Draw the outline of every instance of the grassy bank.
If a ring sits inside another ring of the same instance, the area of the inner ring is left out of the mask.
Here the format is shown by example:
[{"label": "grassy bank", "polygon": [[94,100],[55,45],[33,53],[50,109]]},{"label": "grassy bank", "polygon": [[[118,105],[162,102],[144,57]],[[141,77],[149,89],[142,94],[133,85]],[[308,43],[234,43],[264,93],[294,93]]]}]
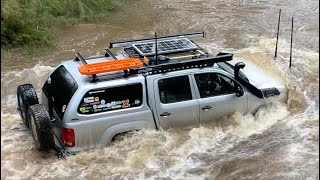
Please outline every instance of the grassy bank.
[{"label": "grassy bank", "polygon": [[31,46],[35,47],[44,46],[49,46],[53,44],[55,37],[55,31],[58,27],[70,25],[79,22],[88,22],[99,21],[106,17],[111,12],[119,8],[123,4],[125,0],[1,0],[1,46],[9,46],[13,47],[22,46]]}]

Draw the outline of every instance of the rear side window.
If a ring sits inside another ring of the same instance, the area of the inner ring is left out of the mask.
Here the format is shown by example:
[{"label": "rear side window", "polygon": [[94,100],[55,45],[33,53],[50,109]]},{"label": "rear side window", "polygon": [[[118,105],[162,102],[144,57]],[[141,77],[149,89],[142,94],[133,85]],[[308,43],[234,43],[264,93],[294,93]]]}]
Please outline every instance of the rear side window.
[{"label": "rear side window", "polygon": [[49,85],[47,80],[43,87],[43,91],[47,97],[47,98],[52,100],[52,106],[55,110],[61,119],[63,118],[64,114],[64,113],[69,102],[76,90],[77,90],[78,86],[76,82],[71,75],[66,69],[64,66],[60,66],[50,75],[49,80],[51,83]]},{"label": "rear side window", "polygon": [[96,113],[109,111],[128,108],[137,107],[142,105],[142,99],[143,95],[142,88],[142,84],[140,83],[138,84],[134,84],[123,86],[109,88],[99,89],[92,90],[86,93],[82,99],[78,108],[78,114],[92,114]]},{"label": "rear side window", "polygon": [[179,102],[183,101],[192,100],[191,87],[190,89],[189,77],[187,76],[178,76],[180,77],[175,77],[164,79],[159,80],[158,83],[159,89],[160,101],[165,104]]}]

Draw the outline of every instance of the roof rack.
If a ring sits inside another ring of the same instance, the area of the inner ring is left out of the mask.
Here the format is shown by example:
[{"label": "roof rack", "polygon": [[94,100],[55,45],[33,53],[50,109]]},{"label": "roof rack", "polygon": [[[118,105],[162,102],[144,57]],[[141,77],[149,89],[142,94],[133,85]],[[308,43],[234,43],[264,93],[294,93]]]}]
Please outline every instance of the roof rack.
[{"label": "roof rack", "polygon": [[162,73],[187,69],[198,68],[202,68],[212,66],[218,62],[224,62],[229,61],[233,59],[233,54],[229,53],[220,53],[215,56],[209,55],[202,57],[194,59],[186,60],[176,60],[173,62],[163,63],[155,65],[144,66],[140,59],[136,58],[130,58],[110,60],[105,61],[101,62],[97,62],[88,64],[83,57],[79,53],[75,53],[76,57],[75,61],[80,61],[84,64],[78,67],[79,72],[84,75],[92,75],[93,79],[92,82],[96,82],[98,79],[97,74],[102,73],[117,71],[123,70],[125,74],[125,77],[132,75],[139,74],[148,75]]},{"label": "roof rack", "polygon": [[[125,78],[131,75],[140,74],[146,75],[151,74],[163,73],[180,70],[194,68],[200,68],[212,66],[218,62],[224,62],[232,60],[234,54],[228,53],[221,53],[214,55],[205,52],[201,53],[201,48],[192,41],[187,38],[187,36],[196,36],[200,35],[204,37],[205,33],[203,32],[195,32],[191,33],[174,35],[157,37],[155,32],[155,38],[149,38],[110,43],[110,48],[117,47],[130,48],[129,57],[122,59],[118,59],[107,47],[105,57],[109,57],[113,58],[105,61],[96,62],[88,64],[84,58],[79,53],[75,53],[76,57],[75,61],[81,61],[83,64],[78,67],[79,72],[84,75],[92,75],[94,83],[98,79],[97,74],[123,70]],[[159,55],[159,61],[157,57],[158,53],[163,54],[169,54],[167,57],[163,55]],[[176,53],[181,55],[171,57]],[[158,45],[160,46],[158,51]]]},{"label": "roof rack", "polygon": [[113,60],[109,60],[101,62],[96,62],[88,64],[84,58],[82,57],[80,53],[75,53],[76,59],[75,57],[75,61],[81,61],[82,63],[83,64],[78,67],[79,72],[83,75],[90,75],[93,77],[92,82],[95,82],[99,80],[97,74],[103,73],[123,70],[126,76],[130,75],[129,74],[128,69],[133,68],[138,68],[143,66],[143,63],[137,58],[132,58],[118,59],[107,49],[106,48],[106,53],[110,56],[114,58]]},{"label": "roof rack", "polygon": [[[155,38],[153,37],[151,38],[147,38],[139,39],[124,41],[111,42],[109,46],[109,48],[120,47],[126,47],[132,45],[132,43],[140,41],[154,40]],[[188,37],[197,36],[201,35],[203,37],[205,36],[205,32],[203,31],[201,32],[197,32],[181,34],[171,35],[167,36],[163,36],[157,37],[158,40],[166,38],[179,37]]]},{"label": "roof rack", "polygon": [[233,58],[233,54],[229,53],[220,53],[215,56],[208,56],[200,58],[188,60],[182,60],[180,61],[178,60],[174,62],[164,63],[156,65],[151,66],[147,66],[139,68],[131,68],[129,72],[130,75],[139,74],[154,74],[163,73],[185,69],[200,68],[212,66],[216,63],[218,62],[222,62],[231,61]]}]

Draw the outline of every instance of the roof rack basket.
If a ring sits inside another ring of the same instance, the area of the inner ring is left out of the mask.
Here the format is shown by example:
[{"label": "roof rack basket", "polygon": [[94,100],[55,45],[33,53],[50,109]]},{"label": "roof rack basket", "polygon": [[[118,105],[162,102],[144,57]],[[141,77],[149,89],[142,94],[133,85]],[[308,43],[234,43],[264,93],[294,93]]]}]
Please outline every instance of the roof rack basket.
[{"label": "roof rack basket", "polygon": [[153,74],[164,73],[172,71],[195,68],[200,68],[212,66],[216,63],[229,61],[233,59],[233,54],[229,53],[220,53],[215,56],[209,56],[195,59],[185,60],[179,60],[172,62],[165,63],[149,66],[144,66],[140,59],[136,58],[130,58],[110,60],[101,62],[97,62],[88,64],[84,58],[79,53],[75,53],[76,61],[80,61],[84,64],[78,67],[79,72],[84,75],[92,75],[93,79],[92,81],[94,82],[98,80],[97,74],[102,73],[117,71],[123,70],[125,73],[125,77],[132,75],[139,74],[145,74],[143,75]]},{"label": "roof rack basket", "polygon": [[233,58],[233,54],[231,53],[220,53],[215,56],[212,56],[188,60],[184,60],[166,63],[160,64],[159,65],[147,66],[139,68],[131,68],[129,72],[130,75],[137,74],[143,74],[141,73],[148,74],[154,74],[163,73],[180,70],[186,69],[197,68],[202,68],[212,66],[216,63],[221,62],[231,61]]}]

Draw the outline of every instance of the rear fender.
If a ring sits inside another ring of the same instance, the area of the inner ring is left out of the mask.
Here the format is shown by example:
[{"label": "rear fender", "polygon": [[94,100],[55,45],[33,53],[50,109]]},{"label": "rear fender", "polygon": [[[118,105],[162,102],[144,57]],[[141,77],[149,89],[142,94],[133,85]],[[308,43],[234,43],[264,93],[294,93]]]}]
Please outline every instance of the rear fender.
[{"label": "rear fender", "polygon": [[135,121],[131,122],[128,122],[114,125],[108,128],[103,135],[101,139],[101,143],[102,145],[106,145],[110,143],[113,137],[120,133],[122,133],[130,131],[145,129],[156,129],[155,124],[148,121]]}]

